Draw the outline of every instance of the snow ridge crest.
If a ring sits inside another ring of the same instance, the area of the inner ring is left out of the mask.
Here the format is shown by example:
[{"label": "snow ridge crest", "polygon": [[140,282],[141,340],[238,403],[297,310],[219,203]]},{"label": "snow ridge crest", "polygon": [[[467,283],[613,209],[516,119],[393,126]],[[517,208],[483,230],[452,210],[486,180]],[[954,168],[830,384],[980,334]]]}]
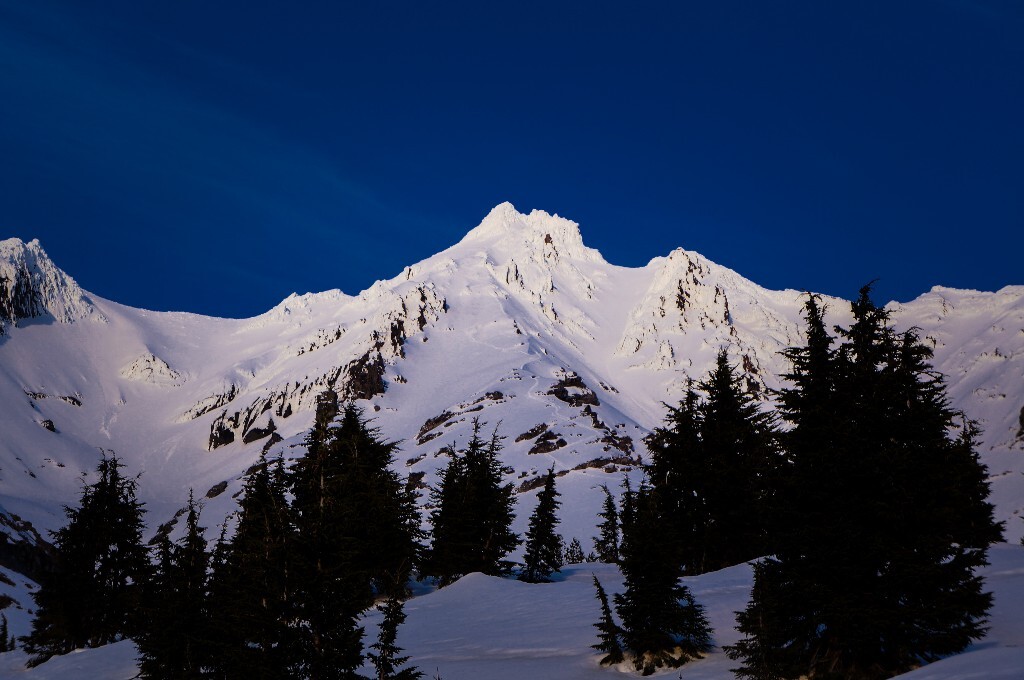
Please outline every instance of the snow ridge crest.
[{"label": "snow ridge crest", "polygon": [[560,258],[596,262],[604,262],[599,252],[584,245],[578,223],[537,209],[527,214],[520,213],[510,202],[503,202],[492,209],[482,222],[463,238],[459,245],[482,247],[496,255],[513,257],[545,252],[549,258],[554,254]]},{"label": "snow ridge crest", "polygon": [[75,281],[53,263],[36,239],[26,243],[16,238],[0,241],[0,335],[4,335],[9,327],[18,325],[19,321],[49,316],[58,323],[70,323],[76,320],[91,316],[102,319],[91,301]]}]

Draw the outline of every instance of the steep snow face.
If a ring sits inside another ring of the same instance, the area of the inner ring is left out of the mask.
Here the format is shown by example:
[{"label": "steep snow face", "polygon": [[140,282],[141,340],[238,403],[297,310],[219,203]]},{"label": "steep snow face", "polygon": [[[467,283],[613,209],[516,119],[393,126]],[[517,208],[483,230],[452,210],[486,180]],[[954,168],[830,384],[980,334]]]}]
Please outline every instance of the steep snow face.
[{"label": "steep snow face", "polygon": [[6,325],[17,325],[19,321],[48,317],[60,323],[67,323],[96,314],[93,305],[75,281],[54,265],[36,239],[26,244],[18,239],[0,240],[0,335],[4,335]]},{"label": "steep snow face", "polygon": [[795,291],[772,292],[758,287],[730,270],[710,262],[698,254],[678,249],[667,257],[654,260],[648,268],[653,270],[650,285],[639,302],[629,314],[627,324],[615,351],[616,355],[628,359],[630,368],[675,372],[679,376],[668,392],[677,393],[685,388],[684,380],[701,378],[721,347],[728,347],[747,376],[748,388],[754,391],[777,387],[777,355],[783,349],[800,341],[797,318],[802,295]]},{"label": "steep snow face", "polygon": [[[352,297],[339,291],[290,296],[264,315],[240,321],[177,313],[149,313],[85,294],[44,256],[38,244],[0,243],[0,266],[31,283],[28,308],[45,310],[36,323],[9,323],[0,344],[0,390],[4,437],[0,439],[0,505],[44,530],[62,524],[61,505],[76,501],[83,476],[88,481],[101,449],[116,451],[140,479],[151,531],[184,505],[190,488],[205,501],[205,523],[211,527],[234,510],[242,476],[261,453],[299,457],[318,395],[328,388],[363,405],[385,437],[402,442],[396,467],[420,488],[435,482],[448,445],[463,446],[476,417],[506,437],[502,457],[520,497],[518,530],[523,531],[541,475],[554,465],[563,499],[561,533],[590,547],[603,484],[616,488],[624,474],[636,476],[645,455],[642,439],[682,395],[688,380],[703,379],[723,346],[747,383],[767,404],[787,367],[779,350],[802,342],[801,293],[767,290],[693,252],[678,250],[641,268],[617,267],[583,244],[578,224],[538,210],[525,215],[502,203],[457,244]],[[981,457],[990,467],[997,510],[1013,540],[1023,532],[1024,481],[1024,287],[1011,287],[995,293],[936,289],[918,300],[890,308],[898,329],[916,327],[934,345],[936,366],[948,375],[952,404],[982,423]],[[849,303],[828,298],[829,323],[849,323]]]}]

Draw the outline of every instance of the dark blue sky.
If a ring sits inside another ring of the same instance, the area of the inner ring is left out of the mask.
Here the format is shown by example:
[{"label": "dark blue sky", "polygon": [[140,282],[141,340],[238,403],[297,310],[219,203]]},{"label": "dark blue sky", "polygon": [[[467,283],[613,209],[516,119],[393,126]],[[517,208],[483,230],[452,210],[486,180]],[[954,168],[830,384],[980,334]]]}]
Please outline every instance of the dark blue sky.
[{"label": "dark blue sky", "polygon": [[499,201],[556,212],[581,223],[585,241],[618,265],[639,265],[678,246],[693,249],[767,287],[811,289],[850,298],[865,281],[879,277],[878,298],[910,299],[935,284],[988,289],[1024,282],[1024,8],[1019,1],[821,2],[510,3],[169,1],[96,3],[0,0],[0,237],[40,238],[55,261],[92,292],[135,306],[244,317],[264,311],[290,293],[339,288],[352,294],[455,242]]}]

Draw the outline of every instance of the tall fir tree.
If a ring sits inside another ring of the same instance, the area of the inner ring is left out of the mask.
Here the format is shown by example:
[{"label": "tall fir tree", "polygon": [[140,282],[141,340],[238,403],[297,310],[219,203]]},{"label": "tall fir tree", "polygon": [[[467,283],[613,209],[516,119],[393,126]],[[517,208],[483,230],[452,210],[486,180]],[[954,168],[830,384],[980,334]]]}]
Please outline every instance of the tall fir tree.
[{"label": "tall fir tree", "polygon": [[669,528],[666,539],[678,553],[686,573],[695,574],[715,570],[753,559],[769,552],[769,524],[773,516],[774,498],[783,462],[774,415],[760,408],[756,399],[743,388],[741,377],[729,362],[726,349],[718,353],[715,367],[699,387],[706,396],[703,400],[691,386],[678,408],[671,408],[664,427],[656,429],[646,441],[653,458],[649,473],[658,504]]},{"label": "tall fir tree", "polygon": [[607,594],[596,575],[593,575],[593,581],[596,592],[596,597],[599,601],[601,606],[601,616],[598,622],[594,626],[598,631],[598,643],[591,647],[604,655],[598,662],[602,665],[614,665],[624,661],[624,655],[620,640],[622,633],[620,627],[615,623]]},{"label": "tall fir tree", "polygon": [[362,663],[362,629],[356,625],[359,614],[371,605],[375,595],[401,596],[407,593],[407,582],[419,555],[420,521],[414,495],[391,469],[396,444],[382,441],[377,430],[368,425],[361,409],[350,403],[344,406],[338,423],[330,425],[335,412],[329,396],[321,400],[317,421],[307,443],[307,454],[295,464],[290,478],[298,540],[296,601],[301,622],[303,665],[312,678],[351,677]]},{"label": "tall fir tree", "polygon": [[299,662],[296,638],[293,564],[296,547],[295,533],[287,503],[284,466],[281,458],[271,463],[262,457],[246,478],[234,534],[226,544],[220,542],[214,552],[209,601],[209,626],[213,633],[211,640],[211,676],[218,678],[265,679],[299,677],[296,668]]},{"label": "tall fir tree", "polygon": [[760,407],[755,397],[743,388],[741,376],[729,362],[726,350],[722,349],[718,355],[715,368],[700,386],[707,396],[701,408],[700,432],[703,455],[709,474],[707,501],[710,521],[705,539],[705,555],[701,571],[714,570],[751,560],[770,552],[768,533],[771,528],[775,491],[779,481],[783,458],[780,451],[775,413]]},{"label": "tall fir tree", "polygon": [[624,476],[621,485],[623,490],[620,497],[619,510],[619,528],[620,532],[619,551],[620,563],[622,556],[622,546],[625,539],[625,527],[633,523],[636,513],[636,493],[633,489],[629,476]]},{"label": "tall fir tree", "polygon": [[183,680],[204,677],[204,669],[210,665],[206,604],[209,560],[203,528],[199,526],[199,510],[190,491],[184,535],[177,544],[172,544],[165,535],[157,546],[157,570],[147,586],[143,604],[144,619],[140,631],[135,640],[139,651],[140,678]]},{"label": "tall fir tree", "polygon": [[[300,533],[320,541],[322,526],[333,526],[335,557],[343,557],[349,576],[366,582],[373,593],[395,596],[405,596],[410,573],[418,559],[420,531],[420,519],[415,496],[391,468],[397,444],[380,440],[379,431],[369,426],[362,411],[352,403],[342,409],[339,424],[324,431],[323,440],[310,443],[307,455],[297,462],[293,471],[293,488]],[[369,606],[372,598],[366,597],[363,608]]]},{"label": "tall fir tree", "polygon": [[449,448],[449,463],[440,474],[440,485],[430,493],[434,508],[431,514],[432,542],[422,569],[422,576],[436,578],[440,587],[447,586],[467,573],[480,572],[490,575],[506,575],[512,566],[505,558],[519,543],[519,537],[510,529],[513,518],[514,492],[512,484],[503,484],[503,472],[498,456],[500,441],[496,431],[487,443],[480,437],[481,423],[474,419],[472,435],[465,450],[459,452]]},{"label": "tall fir tree", "polygon": [[834,350],[818,299],[810,295],[806,305],[807,345],[787,351],[793,365],[789,387],[780,394],[781,410],[792,426],[785,439],[793,462],[783,500],[775,557],[757,564],[751,602],[737,619],[744,638],[728,652],[744,664],[737,673],[749,678],[886,678],[958,651],[983,634],[985,615],[992,602],[975,570],[987,563],[987,547],[1002,535],[987,499],[986,473],[974,449],[975,425],[965,421],[956,436],[957,416],[948,406],[942,377],[927,364],[932,354],[912,331],[897,335],[888,324],[888,314],[870,301],[870,287],[865,287],[853,305],[854,324],[838,330],[844,342]]},{"label": "tall fir tree", "polygon": [[660,512],[666,520],[664,540],[688,574],[701,573],[706,562],[710,512],[708,505],[709,474],[700,432],[702,419],[701,400],[690,380],[685,395],[678,408],[670,406],[664,427],[657,428],[645,439],[652,461],[647,471]]},{"label": "tall fir tree", "polygon": [[560,570],[563,565],[563,547],[560,535],[555,530],[560,521],[557,515],[557,509],[561,505],[556,487],[554,467],[546,475],[544,485],[538,495],[538,503],[529,520],[524,553],[524,567],[520,577],[523,581],[535,583],[548,581],[552,573]]},{"label": "tall fir tree", "polygon": [[697,603],[687,586],[680,582],[682,570],[675,553],[663,540],[664,525],[652,490],[643,484],[632,498],[632,513],[622,526],[623,536],[620,567],[624,577],[624,592],[615,596],[616,609],[622,623],[622,639],[636,669],[646,676],[663,667],[675,668],[693,659],[699,658],[712,647],[710,626],[703,612],[703,607]]},{"label": "tall fir tree", "polygon": [[396,645],[398,627],[406,620],[402,602],[395,597],[387,599],[381,609],[384,615],[379,631],[378,639],[375,643],[370,645],[370,651],[367,655],[375,670],[375,680],[415,680],[424,677],[423,673],[413,666],[402,667],[409,661],[410,657],[401,655],[402,649]]},{"label": "tall fir tree", "polygon": [[619,559],[620,526],[618,509],[614,498],[605,484],[601,486],[604,496],[602,510],[599,514],[601,521],[598,526],[598,536],[593,538],[594,548],[598,560],[607,563],[618,563]]},{"label": "tall fir tree", "polygon": [[32,655],[29,665],[34,666],[57,654],[63,654],[82,647],[95,647],[136,635],[142,584],[149,580],[150,566],[147,551],[142,542],[144,506],[137,498],[137,479],[124,477],[121,472],[123,465],[115,455],[102,459],[97,468],[98,481],[84,487],[78,508],[64,507],[68,522],[62,529],[52,533],[57,553],[57,568],[42,581],[40,589],[33,594],[37,609],[30,635],[23,639],[25,650]]},{"label": "tall fir tree", "polygon": [[0,653],[12,651],[16,650],[16,641],[14,636],[10,634],[8,621],[5,614],[0,613]]}]

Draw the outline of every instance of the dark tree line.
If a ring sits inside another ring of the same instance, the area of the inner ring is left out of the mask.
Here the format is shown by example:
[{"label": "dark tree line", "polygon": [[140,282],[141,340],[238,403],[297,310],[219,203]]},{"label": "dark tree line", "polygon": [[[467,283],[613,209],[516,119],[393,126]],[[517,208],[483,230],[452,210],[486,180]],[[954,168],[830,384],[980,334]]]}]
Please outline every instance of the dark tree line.
[{"label": "dark tree line", "polygon": [[622,624],[622,646],[629,651],[636,669],[647,675],[662,667],[677,667],[693,659],[699,658],[712,647],[710,625],[688,587],[681,582],[683,570],[673,545],[664,539],[665,521],[654,490],[644,483],[636,493],[626,497],[628,511],[623,513],[622,535],[619,566],[624,578],[624,591],[613,598]]},{"label": "dark tree line", "polygon": [[647,440],[653,461],[645,470],[645,480],[636,491],[625,478],[619,506],[606,486],[594,546],[600,560],[618,564],[624,579],[624,590],[612,598],[620,622],[615,621],[604,589],[594,577],[603,615],[597,625],[603,665],[627,660],[645,676],[662,667],[673,668],[700,657],[712,648],[712,632],[702,607],[680,578],[744,561],[761,555],[768,538],[764,512],[771,502],[771,485],[780,458],[773,418],[760,412],[753,399],[741,389],[740,382],[723,351],[718,357],[716,368],[700,387],[708,396],[703,401],[691,386],[679,407],[671,409],[666,426],[655,431]]},{"label": "dark tree line", "polygon": [[[450,460],[433,495],[435,502],[430,549],[425,549],[415,495],[391,468],[396,445],[382,440],[353,404],[339,408],[333,392],[320,397],[315,423],[307,438],[305,455],[289,466],[281,459],[262,459],[248,471],[233,523],[226,522],[209,551],[198,504],[189,496],[182,537],[175,542],[160,533],[151,552],[141,544],[144,508],[136,498],[137,480],[123,477],[117,457],[102,459],[97,482],[84,486],[79,508],[65,508],[69,523],[54,535],[60,567],[35,595],[38,610],[32,634],[23,640],[34,665],[58,654],[128,638],[134,639],[139,649],[140,678],[353,678],[368,659],[378,679],[422,677],[397,645],[397,629],[405,617],[401,604],[415,570],[444,586],[471,571],[507,575],[514,565],[506,556],[521,542],[512,530],[514,493],[497,458],[501,440],[496,433],[485,442],[478,422],[464,451],[449,450]],[[527,564],[520,578],[542,582],[561,567],[563,545],[556,531],[558,502],[552,469],[530,522],[526,548]],[[384,600],[379,638],[365,652],[360,617],[376,600]]]},{"label": "dark tree line", "polygon": [[183,535],[176,543],[161,535],[154,549],[153,562],[141,541],[143,508],[136,498],[137,480],[122,477],[120,461],[113,457],[100,461],[98,482],[84,487],[79,508],[65,508],[69,523],[54,535],[60,561],[58,569],[35,594],[38,610],[32,633],[23,641],[35,665],[56,654],[133,637],[139,649],[141,678],[354,678],[364,662],[363,633],[357,619],[379,597],[388,599],[380,638],[370,656],[381,678],[417,678],[415,668],[396,670],[406,662],[395,642],[408,580],[419,557],[421,533],[414,495],[390,468],[396,445],[382,441],[355,406],[347,405],[339,415],[335,396],[329,392],[320,399],[315,426],[307,437],[307,453],[289,469],[282,460],[260,460],[246,477],[233,532],[224,527],[212,551],[208,551],[197,505],[190,497]]},{"label": "dark tree line", "polygon": [[183,678],[200,677],[200,669],[212,665],[208,637],[213,631],[207,623],[207,608],[209,556],[203,528],[199,526],[199,509],[190,494],[187,510],[185,532],[180,542],[172,543],[166,535],[162,535],[157,545],[156,569],[145,589],[140,608],[145,624],[139,626],[136,640],[140,653],[140,676],[150,678]]}]

